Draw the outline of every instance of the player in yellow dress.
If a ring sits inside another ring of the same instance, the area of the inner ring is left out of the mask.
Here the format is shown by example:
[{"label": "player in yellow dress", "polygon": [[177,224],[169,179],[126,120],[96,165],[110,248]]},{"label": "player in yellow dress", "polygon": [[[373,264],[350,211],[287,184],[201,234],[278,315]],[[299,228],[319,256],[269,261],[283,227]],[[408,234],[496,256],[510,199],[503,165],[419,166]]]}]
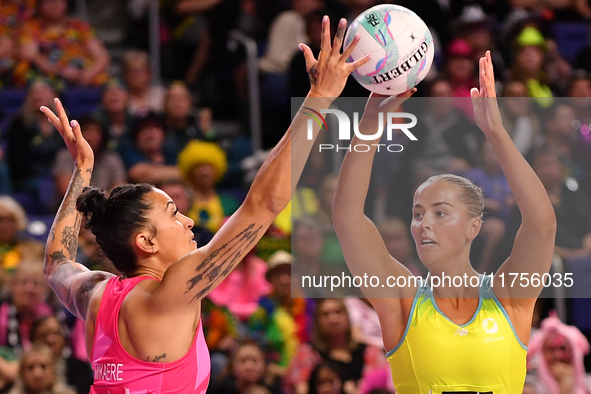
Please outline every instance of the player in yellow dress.
[{"label": "player in yellow dress", "polygon": [[[516,236],[511,254],[494,276],[479,276],[469,261],[471,243],[480,231],[484,206],[482,191],[466,179],[452,175],[434,176],[418,187],[414,195],[411,230],[420,260],[429,270],[429,281],[420,281],[401,287],[377,288],[361,288],[378,313],[396,390],[399,394],[490,393],[521,393],[526,375],[526,354],[534,305],[543,285],[535,282],[527,287],[511,286],[507,279],[502,287],[500,277],[519,272],[532,279],[550,271],[557,222],[552,205],[539,179],[515,146],[502,124],[495,94],[492,61],[488,51],[479,64],[480,89],[473,88],[471,93],[476,121],[495,151],[522,215],[522,223]],[[389,255],[376,227],[363,212],[376,144],[370,152],[348,152],[341,167],[333,208],[333,222],[348,265],[353,275],[376,275],[384,283],[388,276],[412,277],[409,270]],[[359,129],[363,134],[372,135],[377,127],[377,112],[395,112],[398,108],[402,98],[385,98],[374,95],[367,104]],[[444,274],[451,277],[475,277],[480,283],[464,281],[462,285],[433,286]],[[363,142],[356,137],[351,144]],[[379,141],[362,141],[368,145]]]}]

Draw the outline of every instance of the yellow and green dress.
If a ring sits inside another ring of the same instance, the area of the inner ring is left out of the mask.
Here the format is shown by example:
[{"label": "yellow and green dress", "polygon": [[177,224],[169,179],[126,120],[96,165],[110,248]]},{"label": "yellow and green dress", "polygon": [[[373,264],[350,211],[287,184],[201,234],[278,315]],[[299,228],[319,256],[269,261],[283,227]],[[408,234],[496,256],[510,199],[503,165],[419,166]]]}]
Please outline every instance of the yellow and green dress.
[{"label": "yellow and green dress", "polygon": [[513,394],[522,393],[526,372],[526,358],[527,348],[520,341],[505,310],[491,289],[490,276],[481,276],[481,285],[479,289],[479,302],[475,313],[470,321],[462,325],[456,324],[446,317],[438,307],[430,286],[427,281],[423,281],[415,296],[404,336],[398,345],[387,353],[397,394],[437,394],[456,393]]}]

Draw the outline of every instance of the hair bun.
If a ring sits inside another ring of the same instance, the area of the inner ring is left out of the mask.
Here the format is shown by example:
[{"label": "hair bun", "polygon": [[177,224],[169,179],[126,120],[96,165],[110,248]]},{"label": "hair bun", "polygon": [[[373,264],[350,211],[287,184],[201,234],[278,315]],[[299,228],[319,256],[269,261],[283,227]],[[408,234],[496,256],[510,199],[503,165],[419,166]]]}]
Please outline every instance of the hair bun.
[{"label": "hair bun", "polygon": [[76,206],[77,210],[83,214],[87,221],[87,226],[91,228],[103,220],[105,212],[107,200],[105,192],[99,188],[91,187],[85,187],[77,200]]}]

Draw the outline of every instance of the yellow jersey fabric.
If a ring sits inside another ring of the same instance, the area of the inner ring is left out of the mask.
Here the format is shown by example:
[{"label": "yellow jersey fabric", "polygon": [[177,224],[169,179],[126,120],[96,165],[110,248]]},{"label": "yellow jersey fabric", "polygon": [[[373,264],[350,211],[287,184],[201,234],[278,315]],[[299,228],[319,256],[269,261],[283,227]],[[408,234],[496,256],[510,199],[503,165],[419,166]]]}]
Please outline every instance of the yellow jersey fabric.
[{"label": "yellow jersey fabric", "polygon": [[430,286],[426,280],[422,282],[415,296],[405,333],[400,343],[387,354],[391,368],[394,384],[398,394],[436,394],[459,393],[510,394],[522,393],[526,372],[526,359],[527,347],[522,344],[516,334],[505,310],[491,289],[490,276],[481,275],[478,306],[471,320],[463,325],[455,324],[444,315],[438,307]]}]

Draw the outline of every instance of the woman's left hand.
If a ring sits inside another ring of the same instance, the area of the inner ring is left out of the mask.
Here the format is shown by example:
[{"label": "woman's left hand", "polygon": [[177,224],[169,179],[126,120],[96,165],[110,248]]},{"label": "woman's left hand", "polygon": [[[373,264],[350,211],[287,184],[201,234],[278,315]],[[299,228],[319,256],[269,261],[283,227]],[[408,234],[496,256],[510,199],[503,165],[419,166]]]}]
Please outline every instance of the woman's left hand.
[{"label": "woman's left hand", "polygon": [[55,101],[56,106],[59,117],[54,114],[49,108],[43,106],[39,109],[46,115],[48,119],[60,133],[66,144],[68,149],[78,168],[87,167],[93,168],[94,164],[94,154],[91,147],[82,135],[79,123],[74,120],[70,122],[60,100],[56,98]]},{"label": "woman's left hand", "polygon": [[479,80],[480,88],[471,88],[471,94],[475,117],[477,124],[487,136],[491,132],[503,130],[503,126],[496,98],[494,76],[492,62],[490,51],[487,51],[485,57],[480,58],[479,65]]}]

